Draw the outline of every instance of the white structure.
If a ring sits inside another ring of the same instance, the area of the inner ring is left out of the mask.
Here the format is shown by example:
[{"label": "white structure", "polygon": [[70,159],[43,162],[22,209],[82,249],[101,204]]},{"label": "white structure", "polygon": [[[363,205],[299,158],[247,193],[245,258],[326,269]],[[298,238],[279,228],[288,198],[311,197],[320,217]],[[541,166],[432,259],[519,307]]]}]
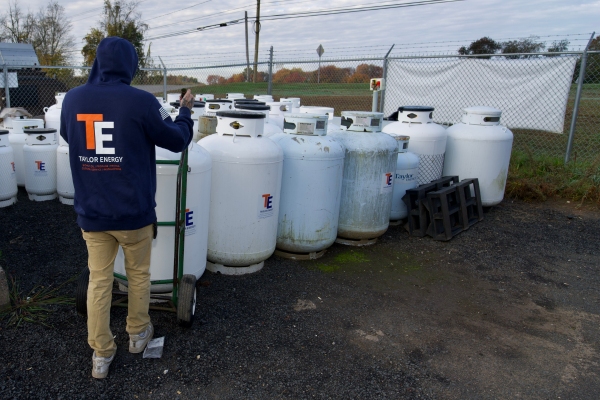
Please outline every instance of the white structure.
[{"label": "white structure", "polygon": [[71,171],[69,157],[69,149],[68,144],[60,135],[60,117],[65,93],[57,93],[56,100],[56,104],[44,109],[45,115],[45,122],[46,128],[51,128],[56,129],[59,143],[57,150],[57,190],[59,201],[64,204],[69,205],[74,205],[74,188]]},{"label": "white structure", "polygon": [[418,177],[419,157],[408,151],[409,140],[409,136],[394,136],[398,143],[398,155],[394,180],[393,199],[390,217],[390,221],[397,221],[408,217],[408,209],[402,198],[405,194],[407,190],[418,187]]},{"label": "white structure", "polygon": [[354,111],[343,111],[342,116],[342,131],[328,133],[329,136],[343,144],[346,150],[338,232],[338,242],[345,244],[367,245],[375,243],[377,237],[383,235],[388,228],[393,196],[393,179],[397,161],[397,141],[388,135],[381,133],[383,114],[379,113]]},{"label": "white structure", "polygon": [[195,95],[195,100],[198,101],[202,101],[213,100],[214,98],[214,94],[199,94]]},{"label": "white structure", "polygon": [[257,112],[265,114],[264,123],[265,124],[262,136],[265,137],[269,137],[284,132],[276,124],[270,123],[269,116],[270,110],[270,106],[264,104],[248,103],[235,103],[235,110],[241,110],[251,112]]},{"label": "white structure", "polygon": [[285,116],[291,114],[292,110],[292,103],[272,102],[265,102],[270,107],[269,116],[269,122],[277,125],[283,132],[283,123]]},{"label": "white structure", "polygon": [[[193,142],[189,145],[185,228],[184,263],[183,274],[193,274],[198,280],[205,270],[207,250],[210,198],[211,176],[211,158],[207,151]],[[174,226],[159,226],[157,238],[153,240],[150,266],[151,280],[156,281],[173,279],[173,273],[175,230]],[[175,221],[177,176],[178,167],[174,165],[159,165],[157,167],[156,213],[158,222]],[[175,153],[156,147],[156,160],[179,160],[182,153]],[[115,262],[115,270],[118,274],[125,275],[124,256],[120,247]],[[172,284],[152,284],[151,289],[152,293],[167,293],[172,291]],[[127,286],[127,282],[117,279],[122,284]]]},{"label": "white structure", "polygon": [[280,102],[291,102],[292,104],[292,112],[294,113],[298,113],[301,106],[301,99],[297,97],[291,97],[289,98],[280,98]]},{"label": "white structure", "polygon": [[208,263],[207,267],[210,271],[233,275],[255,272],[262,268],[266,259],[274,252],[276,244],[283,160],[283,152],[280,146],[269,139],[262,137],[265,115],[261,113],[253,113],[241,111],[225,111],[217,113],[218,122],[217,134],[206,137],[198,143],[211,153],[213,163],[208,248]]},{"label": "white structure", "polygon": [[0,131],[0,208],[9,206],[17,202],[17,195],[18,191],[14,158],[14,153],[9,141],[8,134],[10,133],[5,128]]},{"label": "white structure", "polygon": [[333,244],[337,236],[345,151],[342,145],[326,135],[328,117],[324,115],[306,114],[293,114],[286,116],[286,127],[285,133],[272,136],[272,140],[282,147],[284,154],[283,173],[277,237],[277,249],[289,253],[309,254],[309,258],[316,258],[322,255],[324,250]]},{"label": "white structure", "polygon": [[25,186],[30,200],[35,201],[43,201],[55,199],[57,196],[56,190],[57,186],[57,163],[56,159],[58,146],[56,129],[38,128],[26,129],[23,132],[27,135],[26,144],[23,149],[23,158],[25,170]]},{"label": "white structure", "polygon": [[226,99],[232,100],[235,99],[244,99],[245,97],[243,93],[226,93]]},{"label": "white structure", "polygon": [[229,111],[233,109],[233,100],[221,99],[216,99],[212,100],[207,100],[205,107],[205,116],[216,116],[217,111]]},{"label": "white structure", "polygon": [[461,123],[456,124],[447,129],[448,137],[444,170],[444,175],[458,175],[461,179],[478,178],[482,203],[486,207],[499,204],[503,199],[510,160],[513,140],[513,133],[505,127],[500,125],[501,110],[490,107],[470,107],[464,109]]},{"label": "white structure", "polygon": [[432,114],[435,108],[424,106],[404,106],[398,108],[398,121],[388,124],[383,128],[383,132],[387,133],[393,136],[410,136],[410,148],[412,152],[419,156],[420,161],[419,168],[419,184],[425,184],[442,177],[447,134],[444,127],[433,122]]},{"label": "white structure", "polygon": [[266,102],[273,102],[274,100],[272,96],[270,95],[254,95],[253,98],[259,101]]},{"label": "white structure", "polygon": [[328,122],[328,131],[338,131],[341,129],[340,125],[334,123],[333,119],[334,117],[334,108],[330,107],[312,106],[299,106],[299,112],[301,113],[324,114],[328,116],[329,121]]},{"label": "white structure", "polygon": [[4,127],[9,131],[9,140],[14,152],[15,165],[17,177],[17,184],[20,186],[25,186],[25,166],[23,156],[23,149],[26,142],[27,136],[24,132],[24,129],[44,128],[44,121],[40,119],[31,119],[22,117],[16,118],[6,119]]}]

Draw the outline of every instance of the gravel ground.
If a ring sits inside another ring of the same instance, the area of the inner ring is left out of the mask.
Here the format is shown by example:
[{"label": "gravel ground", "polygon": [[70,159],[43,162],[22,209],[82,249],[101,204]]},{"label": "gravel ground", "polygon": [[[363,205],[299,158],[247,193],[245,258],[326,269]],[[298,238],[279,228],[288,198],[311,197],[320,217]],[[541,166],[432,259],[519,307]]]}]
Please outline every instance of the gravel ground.
[{"label": "gravel ground", "polygon": [[[47,319],[51,327],[28,323],[16,328],[0,321],[0,399],[146,398],[257,399],[275,398],[446,399],[548,398],[595,399],[600,391],[600,323],[599,264],[600,213],[560,203],[531,204],[507,201],[487,212],[484,220],[446,243],[409,237],[400,227],[393,227],[373,246],[358,249],[335,244],[321,260],[298,262],[271,257],[263,270],[250,276],[234,277],[206,273],[198,283],[199,306],[191,329],[178,328],[174,313],[151,311],[157,337],[166,336],[162,359],[147,359],[128,353],[124,309],[112,308],[112,327],[119,349],[107,380],[96,380],[91,377],[91,353],[86,341],[85,319],[77,314],[73,306],[57,306]],[[30,202],[22,189],[16,206],[0,209],[0,263],[19,283],[24,294],[37,285],[59,284],[78,274],[86,264],[86,250],[71,207],[56,202]],[[76,284],[70,282],[63,292],[72,296]]]}]

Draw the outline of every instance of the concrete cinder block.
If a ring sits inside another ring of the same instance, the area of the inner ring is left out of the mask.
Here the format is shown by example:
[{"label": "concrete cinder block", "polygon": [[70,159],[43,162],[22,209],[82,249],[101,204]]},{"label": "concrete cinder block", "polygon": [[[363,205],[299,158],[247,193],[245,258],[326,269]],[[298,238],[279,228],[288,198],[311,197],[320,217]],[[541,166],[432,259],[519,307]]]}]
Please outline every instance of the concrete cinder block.
[{"label": "concrete cinder block", "polygon": [[10,306],[10,301],[8,284],[5,272],[0,266],[0,309]]}]

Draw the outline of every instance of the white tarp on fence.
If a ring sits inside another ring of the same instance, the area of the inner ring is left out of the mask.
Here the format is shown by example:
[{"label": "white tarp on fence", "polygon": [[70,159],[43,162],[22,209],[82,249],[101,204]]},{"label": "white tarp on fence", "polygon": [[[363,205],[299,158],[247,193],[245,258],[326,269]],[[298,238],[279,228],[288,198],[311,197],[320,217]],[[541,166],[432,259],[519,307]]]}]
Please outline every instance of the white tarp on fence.
[{"label": "white tarp on fence", "polygon": [[423,105],[435,107],[434,120],[439,123],[455,123],[460,121],[463,108],[471,106],[490,106],[503,110],[501,123],[511,128],[532,129],[563,133],[566,107],[577,57],[557,57],[522,59],[480,59],[468,58],[456,59],[390,60],[388,66],[384,112],[386,116],[396,111],[399,106],[408,105]]}]

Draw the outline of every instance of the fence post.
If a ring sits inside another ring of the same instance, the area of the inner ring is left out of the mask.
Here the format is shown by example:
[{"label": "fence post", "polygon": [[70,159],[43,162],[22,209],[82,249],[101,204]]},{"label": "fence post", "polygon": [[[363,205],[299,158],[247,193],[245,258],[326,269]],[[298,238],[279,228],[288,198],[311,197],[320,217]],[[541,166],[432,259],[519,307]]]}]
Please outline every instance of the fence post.
[{"label": "fence post", "polygon": [[8,69],[7,64],[4,64],[3,68],[4,78],[5,98],[5,103],[7,108],[11,108],[10,94],[8,78]]},{"label": "fence post", "polygon": [[272,94],[272,81],[273,61],[273,46],[271,46],[270,49],[269,63],[268,72],[268,87],[267,94],[270,95]]},{"label": "fence post", "polygon": [[167,69],[161,57],[159,55],[158,57],[160,61],[163,66],[163,100],[166,101],[167,99]]},{"label": "fence post", "polygon": [[574,136],[578,114],[581,95],[583,83],[585,79],[585,75],[587,60],[587,55],[588,49],[595,35],[595,32],[593,32],[587,45],[583,52],[582,57],[575,100],[569,135],[565,157],[565,165],[569,162],[572,149]]},{"label": "fence post", "polygon": [[381,92],[380,108],[381,112],[384,112],[385,92],[386,94],[387,78],[388,57],[395,45],[394,43],[386,54],[383,61],[384,61],[383,66],[383,72],[382,77],[384,81],[384,86],[382,91]]}]

